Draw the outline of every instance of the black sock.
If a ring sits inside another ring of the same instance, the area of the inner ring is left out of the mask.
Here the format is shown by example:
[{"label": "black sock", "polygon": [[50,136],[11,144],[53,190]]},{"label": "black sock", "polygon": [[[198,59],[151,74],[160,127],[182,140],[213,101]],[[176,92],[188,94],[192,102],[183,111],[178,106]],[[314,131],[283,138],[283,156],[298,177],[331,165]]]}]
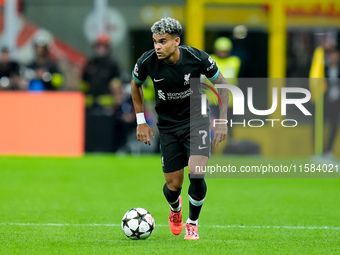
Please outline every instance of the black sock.
[{"label": "black sock", "polygon": [[178,208],[180,203],[179,202],[179,198],[181,191],[181,189],[177,190],[178,191],[173,191],[168,188],[166,184],[164,184],[163,188],[163,192],[166,199],[172,208]]},{"label": "black sock", "polygon": [[198,219],[203,203],[207,190],[206,182],[205,182],[204,178],[197,178],[197,176],[194,177],[189,175],[190,182],[189,191],[188,189],[189,199],[189,218],[190,220],[195,221]]}]

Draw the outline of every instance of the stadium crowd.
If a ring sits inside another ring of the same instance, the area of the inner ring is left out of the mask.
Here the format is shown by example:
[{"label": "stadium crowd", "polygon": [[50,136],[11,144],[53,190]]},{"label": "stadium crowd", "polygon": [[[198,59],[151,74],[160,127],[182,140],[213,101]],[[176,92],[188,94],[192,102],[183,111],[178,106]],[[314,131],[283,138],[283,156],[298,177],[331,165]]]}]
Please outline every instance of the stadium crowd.
[{"label": "stadium crowd", "polygon": [[[140,145],[127,143],[130,135],[132,141],[136,125],[135,116],[132,104],[130,89],[130,76],[123,73],[118,62],[112,56],[112,40],[107,34],[99,34],[93,44],[93,55],[88,58],[86,64],[82,66],[73,66],[64,59],[58,59],[51,52],[51,40],[42,33],[31,41],[35,56],[32,61],[19,63],[12,58],[9,49],[5,47],[0,48],[0,91],[82,91],[86,99],[86,152],[141,152]],[[325,154],[332,155],[332,149],[337,133],[339,118],[338,110],[340,106],[340,55],[335,44],[325,45],[325,75],[328,85],[325,94],[325,123],[329,123],[330,131],[326,137]],[[242,61],[237,55],[230,55],[233,44],[229,38],[222,36],[214,40],[212,58],[222,67],[222,71],[232,84],[237,84],[237,78],[239,74],[240,66],[246,66],[246,61]],[[305,41],[295,35],[290,37],[293,46],[288,48],[293,49],[288,54],[287,77],[305,77],[310,66],[311,56],[305,49]],[[149,124],[155,125],[156,120],[153,114],[153,102],[155,98],[151,80],[147,80],[144,85],[144,95],[146,102],[146,117]],[[157,146],[153,149],[148,148],[148,152],[154,152],[158,150]],[[232,107],[232,102],[229,106],[229,114]],[[103,132],[106,125],[108,132]],[[301,62],[293,62],[297,59]],[[304,57],[299,56],[303,53]]]},{"label": "stadium crowd", "polygon": [[[86,99],[86,146],[88,151],[99,152],[116,152],[124,148],[129,135],[135,127],[135,117],[133,110],[131,98],[128,86],[129,78],[124,81],[118,62],[111,55],[111,38],[106,34],[102,34],[98,35],[93,45],[93,56],[89,57],[86,64],[78,69],[63,59],[55,59],[51,53],[51,41],[49,37],[43,34],[38,34],[32,41],[32,48],[34,48],[34,57],[33,61],[19,63],[12,58],[9,49],[5,47],[1,48],[0,63],[0,91],[82,91]],[[101,132],[106,125],[108,132]]]}]

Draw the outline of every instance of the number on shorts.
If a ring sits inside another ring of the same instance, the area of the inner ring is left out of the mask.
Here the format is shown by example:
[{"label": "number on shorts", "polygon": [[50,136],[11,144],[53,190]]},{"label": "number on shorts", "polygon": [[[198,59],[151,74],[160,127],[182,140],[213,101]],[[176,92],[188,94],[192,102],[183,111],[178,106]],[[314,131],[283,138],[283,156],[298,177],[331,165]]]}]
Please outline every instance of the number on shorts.
[{"label": "number on shorts", "polygon": [[206,143],[207,131],[205,130],[199,130],[199,134],[203,134],[202,137],[202,144],[205,145]]}]

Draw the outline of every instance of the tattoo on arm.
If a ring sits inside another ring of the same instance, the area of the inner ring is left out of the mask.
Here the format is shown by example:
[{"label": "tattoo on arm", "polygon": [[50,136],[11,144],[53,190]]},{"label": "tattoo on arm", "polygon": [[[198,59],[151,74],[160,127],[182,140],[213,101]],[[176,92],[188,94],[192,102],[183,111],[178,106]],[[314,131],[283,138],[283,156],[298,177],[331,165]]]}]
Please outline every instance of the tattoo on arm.
[{"label": "tattoo on arm", "polygon": [[214,80],[211,82],[214,84],[227,84],[227,82],[221,72],[219,72],[218,77]]},{"label": "tattoo on arm", "polygon": [[[222,106],[219,107],[219,118],[223,119],[227,119],[227,115],[229,99],[229,90],[226,88],[220,88],[219,90],[218,88],[218,93],[220,96],[222,102]],[[214,85],[215,84],[227,84],[227,82],[223,76],[221,72],[220,72],[218,76],[215,80],[212,81]]]}]

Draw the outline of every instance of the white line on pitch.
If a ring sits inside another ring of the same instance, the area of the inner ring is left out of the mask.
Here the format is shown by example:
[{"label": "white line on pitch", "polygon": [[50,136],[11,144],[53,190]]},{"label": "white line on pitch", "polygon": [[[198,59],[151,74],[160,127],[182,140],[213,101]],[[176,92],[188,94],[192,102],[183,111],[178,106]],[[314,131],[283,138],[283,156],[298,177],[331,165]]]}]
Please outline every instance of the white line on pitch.
[{"label": "white line on pitch", "polygon": [[[199,227],[216,228],[243,228],[264,229],[308,229],[312,230],[314,229],[319,230],[323,229],[336,230],[340,230],[340,227],[326,226],[254,226],[248,225],[250,226],[242,225],[204,225]],[[0,223],[0,225],[24,226],[82,226],[86,227],[87,226],[89,227],[96,226],[118,227],[122,225],[120,224],[110,224],[90,223],[86,224],[66,223]],[[168,225],[166,224],[156,224],[157,227],[168,227]]]},{"label": "white line on pitch", "polygon": [[245,228],[264,229],[325,229],[336,230],[340,230],[340,227],[326,226],[254,226],[248,225],[250,226],[240,225],[211,225],[213,226],[208,226],[206,227],[219,228]]}]

